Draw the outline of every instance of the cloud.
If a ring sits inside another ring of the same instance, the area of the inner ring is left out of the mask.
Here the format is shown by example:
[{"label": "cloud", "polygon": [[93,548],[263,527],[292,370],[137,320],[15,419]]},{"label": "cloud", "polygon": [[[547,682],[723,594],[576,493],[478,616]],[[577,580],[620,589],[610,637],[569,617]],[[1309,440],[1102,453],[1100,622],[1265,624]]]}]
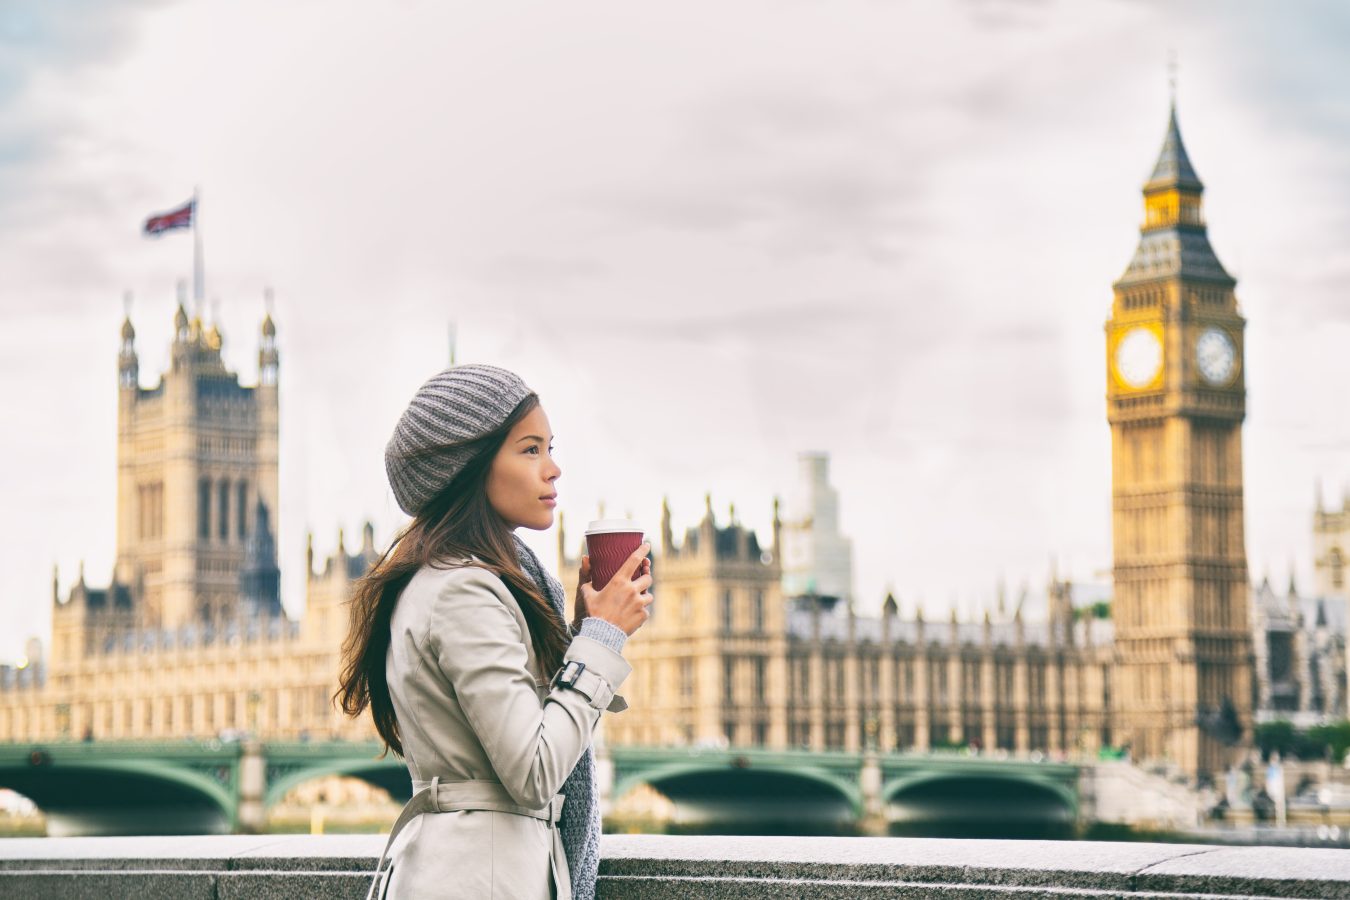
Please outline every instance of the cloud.
[{"label": "cloud", "polygon": [[0,132],[0,269],[9,274],[0,290],[0,311],[9,316],[76,310],[82,293],[109,289],[113,270],[97,236],[111,230],[126,192],[140,181],[133,175],[108,178],[102,167],[107,158],[129,148],[96,133],[69,101],[89,91],[96,74],[135,52],[138,16],[165,3],[159,0],[110,5],[92,0],[17,0],[0,5]]},{"label": "cloud", "polygon": [[33,80],[55,70],[66,70],[107,63],[126,55],[133,43],[135,18],[128,15],[128,7],[143,10],[164,4],[163,0],[142,0],[132,3],[110,4],[101,0],[8,0],[0,9],[0,104],[9,101]]},{"label": "cloud", "polygon": [[137,14],[164,4],[165,0],[141,0],[131,3],[110,4],[99,0],[9,0],[0,7],[0,119],[5,123],[0,139],[0,196],[9,196],[30,171],[17,171],[15,166],[38,164],[79,138],[77,123],[70,116],[33,102],[33,96],[52,90],[55,82],[71,82],[124,58],[134,50]]},{"label": "cloud", "polygon": [[898,97],[881,95],[834,96],[820,89],[794,84],[750,85],[701,99],[682,110],[659,177],[647,177],[609,186],[578,201],[622,228],[664,229],[725,235],[783,257],[841,254],[889,264],[905,257],[907,239],[921,233],[928,223],[922,209],[922,121],[910,119],[898,128]]},{"label": "cloud", "polygon": [[771,345],[782,340],[794,347],[803,343],[830,346],[829,337],[835,334],[858,335],[892,323],[894,312],[878,305],[873,298],[846,298],[787,303],[766,308],[760,304],[748,309],[733,309],[721,312],[691,314],[677,309],[655,310],[636,316],[605,319],[606,328],[617,334],[654,334],[683,341],[705,342],[712,338],[733,340],[751,339]]},{"label": "cloud", "polygon": [[982,29],[998,31],[1035,28],[1045,23],[1053,5],[1049,0],[965,0],[964,4],[972,22]]},{"label": "cloud", "polygon": [[609,270],[608,266],[596,259],[577,257],[549,256],[526,253],[512,253],[497,256],[480,264],[469,266],[469,273],[483,283],[505,287],[558,288],[603,277]]}]

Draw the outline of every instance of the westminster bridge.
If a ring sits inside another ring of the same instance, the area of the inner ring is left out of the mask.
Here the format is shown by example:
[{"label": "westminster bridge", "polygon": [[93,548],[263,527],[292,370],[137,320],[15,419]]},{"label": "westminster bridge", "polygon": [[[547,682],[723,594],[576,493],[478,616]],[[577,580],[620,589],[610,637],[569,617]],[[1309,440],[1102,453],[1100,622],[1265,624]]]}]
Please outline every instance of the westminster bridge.
[{"label": "westminster bridge", "polygon": [[[1013,815],[1029,826],[1072,825],[1080,816],[1081,766],[1069,763],[937,753],[876,754],[835,751],[629,747],[602,747],[598,768],[606,801],[621,799],[640,784],[649,785],[675,804],[683,822],[714,821],[751,826],[777,820],[824,832],[882,832],[910,820],[929,823],[954,816],[971,821]],[[200,834],[260,831],[268,810],[300,784],[326,776],[351,776],[378,785],[400,801],[410,796],[410,784],[404,764],[372,742],[53,742],[0,745],[0,784],[28,797],[46,814],[50,835],[109,834]]]}]

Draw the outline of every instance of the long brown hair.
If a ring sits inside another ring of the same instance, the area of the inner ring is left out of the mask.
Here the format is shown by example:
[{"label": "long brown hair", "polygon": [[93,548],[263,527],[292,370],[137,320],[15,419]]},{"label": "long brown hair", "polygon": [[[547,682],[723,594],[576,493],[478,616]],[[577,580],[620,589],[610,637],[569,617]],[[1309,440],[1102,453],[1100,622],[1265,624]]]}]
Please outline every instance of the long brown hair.
[{"label": "long brown hair", "polygon": [[546,674],[559,668],[567,645],[566,624],[520,565],[511,529],[488,503],[486,484],[493,460],[513,426],[540,405],[536,394],[528,395],[498,429],[469,441],[436,447],[424,452],[432,454],[455,448],[469,450],[472,456],[461,472],[399,534],[370,570],[356,582],[350,602],[350,627],[342,648],[343,665],[335,698],[347,716],[357,717],[369,706],[377,730],[387,749],[403,756],[401,735],[386,681],[386,657],[391,641],[390,624],[399,596],[414,574],[425,564],[441,568],[457,567],[455,561],[474,555],[478,561],[474,564],[499,576],[520,605],[526,620],[535,654]]}]

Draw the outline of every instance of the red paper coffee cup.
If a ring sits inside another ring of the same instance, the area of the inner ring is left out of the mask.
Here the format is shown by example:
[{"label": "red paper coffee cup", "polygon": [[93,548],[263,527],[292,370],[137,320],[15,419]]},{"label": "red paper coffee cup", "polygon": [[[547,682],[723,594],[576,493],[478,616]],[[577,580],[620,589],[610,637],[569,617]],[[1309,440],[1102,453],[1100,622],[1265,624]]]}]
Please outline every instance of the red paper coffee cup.
[{"label": "red paper coffee cup", "polygon": [[[623,564],[643,543],[643,528],[635,521],[623,519],[605,519],[589,522],[585,533],[592,574],[591,583],[596,590],[602,590]],[[642,568],[640,564],[634,571],[634,580],[640,576]]]}]

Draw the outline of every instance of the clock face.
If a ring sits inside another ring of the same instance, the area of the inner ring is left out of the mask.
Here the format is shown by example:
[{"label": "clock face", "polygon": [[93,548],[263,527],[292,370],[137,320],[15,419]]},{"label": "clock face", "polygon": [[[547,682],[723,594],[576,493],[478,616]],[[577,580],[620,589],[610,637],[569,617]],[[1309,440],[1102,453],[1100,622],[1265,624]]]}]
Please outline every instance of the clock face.
[{"label": "clock face", "polygon": [[1214,385],[1226,384],[1233,376],[1236,364],[1236,350],[1233,342],[1225,330],[1211,326],[1203,331],[1196,342],[1196,359],[1200,373],[1207,382]]},{"label": "clock face", "polygon": [[1136,327],[1127,332],[1117,344],[1115,358],[1116,370],[1125,384],[1132,388],[1142,388],[1152,383],[1161,369],[1162,361],[1162,347],[1156,332],[1146,327]]}]

